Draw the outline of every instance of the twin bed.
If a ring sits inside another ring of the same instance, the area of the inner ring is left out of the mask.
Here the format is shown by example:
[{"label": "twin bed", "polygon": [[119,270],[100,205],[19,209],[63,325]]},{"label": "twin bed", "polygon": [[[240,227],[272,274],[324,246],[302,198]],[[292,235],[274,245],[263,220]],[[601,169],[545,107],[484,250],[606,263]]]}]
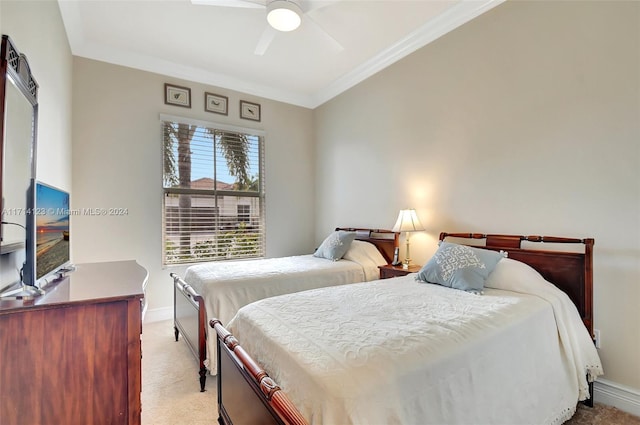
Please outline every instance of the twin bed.
[{"label": "twin bed", "polygon": [[[533,236],[441,233],[440,238],[463,246],[484,241],[483,250],[505,253],[485,275],[482,295],[417,281],[414,274],[398,278],[324,288],[267,298],[242,307],[228,324],[212,318],[210,325],[217,335],[218,389],[219,422],[224,424],[261,423],[297,424],[372,423],[531,423],[560,424],[571,417],[579,400],[590,399],[590,383],[603,371],[592,340],[592,240]],[[434,262],[445,274],[459,266],[461,259],[438,254]],[[557,249],[571,244],[579,249]],[[551,250],[530,246],[543,244]]]},{"label": "twin bed", "polygon": [[205,263],[189,267],[183,279],[171,272],[174,283],[174,325],[176,342],[180,334],[198,359],[201,391],[205,390],[207,371],[216,375],[217,369],[215,332],[207,326],[207,319],[215,318],[225,325],[232,319],[240,308],[255,301],[270,297],[329,286],[335,286],[375,280],[379,278],[379,266],[390,263],[398,243],[399,234],[388,230],[355,228],[336,228],[334,233],[348,233],[356,235],[348,250],[339,261],[307,255],[255,260]]}]

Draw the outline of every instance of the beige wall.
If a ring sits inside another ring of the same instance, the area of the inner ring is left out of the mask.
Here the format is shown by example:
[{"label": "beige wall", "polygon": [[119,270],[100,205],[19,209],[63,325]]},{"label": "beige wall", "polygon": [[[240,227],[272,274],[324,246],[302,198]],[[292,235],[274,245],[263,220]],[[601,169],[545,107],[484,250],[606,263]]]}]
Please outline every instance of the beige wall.
[{"label": "beige wall", "polygon": [[[313,177],[312,110],[240,94],[236,92],[81,58],[74,58],[73,185],[74,208],[128,208],[126,216],[101,217],[81,215],[72,217],[74,229],[73,248],[74,258],[77,263],[125,259],[135,259],[149,271],[148,297],[150,310],[172,308],[172,285],[169,272],[183,273],[184,267],[163,268],[161,264],[161,238],[162,174],[160,113],[267,131],[265,141],[267,228],[267,256],[282,256],[313,251],[314,196]],[[164,85],[166,81],[191,88],[193,108],[189,109],[164,104]],[[204,91],[221,94],[229,97],[229,116],[204,112]],[[239,99],[261,103],[263,120],[259,123],[239,119]]]},{"label": "beige wall", "polygon": [[71,190],[71,129],[72,57],[56,0],[28,1],[14,1],[0,0],[0,33],[9,35],[21,53],[26,54],[33,74],[39,85],[38,98],[39,108],[38,129],[37,179],[65,190]]},{"label": "beige wall", "polygon": [[317,134],[317,204],[316,239],[337,223],[363,224],[382,227],[393,226],[399,209],[414,206],[428,231],[412,236],[412,258],[423,264],[435,250],[438,234],[441,230],[595,237],[595,325],[602,333],[601,357],[604,363],[605,378],[633,388],[640,388],[640,195],[640,3],[633,2],[507,2],[381,72],[315,110]]}]

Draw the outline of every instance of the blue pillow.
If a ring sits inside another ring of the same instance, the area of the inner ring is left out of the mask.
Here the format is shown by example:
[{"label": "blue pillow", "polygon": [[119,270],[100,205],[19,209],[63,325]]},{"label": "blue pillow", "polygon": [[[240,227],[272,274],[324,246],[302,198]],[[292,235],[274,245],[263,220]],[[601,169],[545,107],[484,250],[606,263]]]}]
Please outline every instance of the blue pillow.
[{"label": "blue pillow", "polygon": [[339,231],[335,231],[326,238],[313,254],[314,257],[324,258],[335,261],[339,260],[342,258],[349,248],[356,236],[356,232]]},{"label": "blue pillow", "polygon": [[489,250],[471,247],[452,243],[442,242],[436,253],[422,268],[418,273],[416,279],[423,282],[433,283],[465,291],[481,294],[484,286],[484,282],[500,260],[506,254]]}]

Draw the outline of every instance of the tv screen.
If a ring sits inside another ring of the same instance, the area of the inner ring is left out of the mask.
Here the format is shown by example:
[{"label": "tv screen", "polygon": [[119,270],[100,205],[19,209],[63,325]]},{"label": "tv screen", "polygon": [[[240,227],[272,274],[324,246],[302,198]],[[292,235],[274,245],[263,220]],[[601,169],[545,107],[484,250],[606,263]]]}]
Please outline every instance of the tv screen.
[{"label": "tv screen", "polygon": [[69,241],[70,235],[69,218],[70,214],[69,193],[40,182],[36,182],[35,189],[35,207],[34,211],[35,225],[35,281],[37,286],[42,286],[39,283],[42,279],[59,271],[70,263],[70,246]]}]

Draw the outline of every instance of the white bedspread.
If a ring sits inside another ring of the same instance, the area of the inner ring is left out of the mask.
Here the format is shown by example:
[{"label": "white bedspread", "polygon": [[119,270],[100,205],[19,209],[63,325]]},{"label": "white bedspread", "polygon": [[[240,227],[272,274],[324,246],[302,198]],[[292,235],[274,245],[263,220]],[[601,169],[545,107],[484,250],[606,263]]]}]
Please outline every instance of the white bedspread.
[{"label": "white bedspread", "polygon": [[502,289],[487,288],[482,296],[440,286],[415,282],[413,275],[367,283],[321,289],[267,299],[244,307],[228,326],[243,346],[281,386],[311,424],[558,424],[572,416],[578,399],[585,399],[586,373],[593,378],[602,373],[600,361],[574,306],[564,294],[546,282],[533,270],[524,273],[524,284],[513,280],[514,274],[522,274],[522,263],[504,258],[496,268],[497,275],[487,283]]},{"label": "white bedspread", "polygon": [[216,352],[216,335],[208,323],[211,318],[216,317],[225,325],[231,320],[240,308],[255,301],[274,296],[323,287],[361,282],[379,277],[378,264],[364,260],[360,263],[346,260],[333,261],[308,255],[301,255],[268,259],[206,263],[192,266],[187,269],[184,279],[204,298],[207,317],[207,358],[206,365],[211,374],[216,374],[217,365],[215,360]]}]

